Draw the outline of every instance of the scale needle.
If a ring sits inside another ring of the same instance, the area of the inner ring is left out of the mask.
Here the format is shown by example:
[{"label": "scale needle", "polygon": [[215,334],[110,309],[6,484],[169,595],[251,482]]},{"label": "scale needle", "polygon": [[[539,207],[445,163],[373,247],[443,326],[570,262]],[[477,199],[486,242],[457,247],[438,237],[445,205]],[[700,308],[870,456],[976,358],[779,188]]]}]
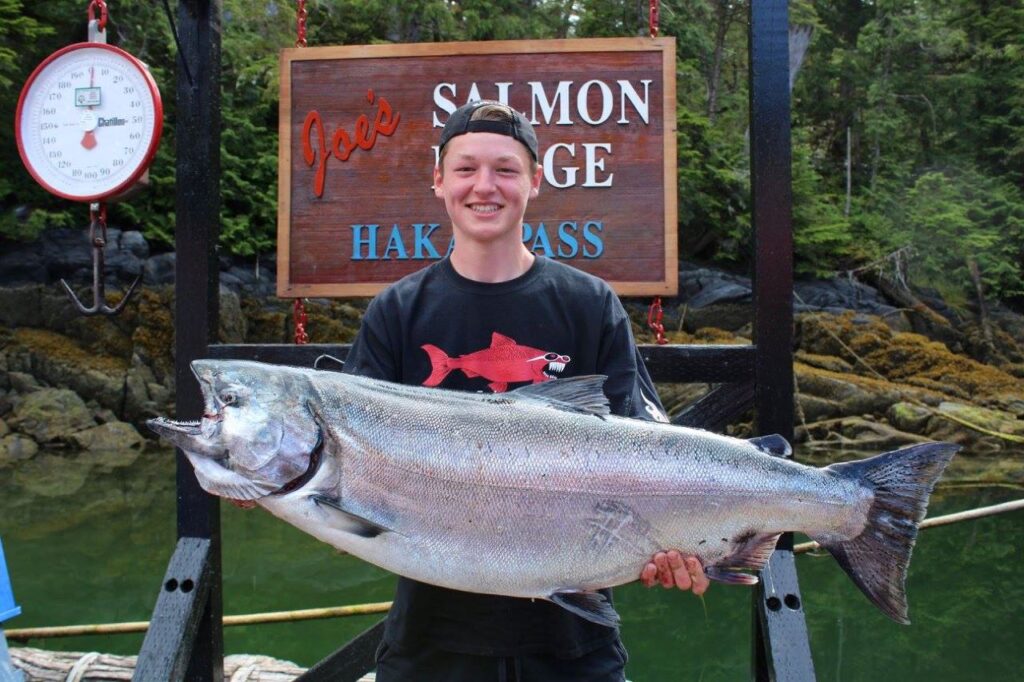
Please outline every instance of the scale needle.
[{"label": "scale needle", "polygon": [[[84,132],[81,144],[85,149],[90,150],[97,146],[97,142],[94,131],[96,126],[95,116],[91,113],[92,108],[90,105],[87,112],[83,115],[82,124]],[[94,67],[90,66],[90,88],[94,87]]]}]

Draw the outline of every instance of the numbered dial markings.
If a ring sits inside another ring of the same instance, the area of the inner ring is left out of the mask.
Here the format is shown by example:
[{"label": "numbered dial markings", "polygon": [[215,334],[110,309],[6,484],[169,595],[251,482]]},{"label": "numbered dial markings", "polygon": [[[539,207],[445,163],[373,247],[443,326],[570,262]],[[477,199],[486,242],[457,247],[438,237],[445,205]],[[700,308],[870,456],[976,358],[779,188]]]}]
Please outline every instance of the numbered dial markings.
[{"label": "numbered dial markings", "polygon": [[152,160],[162,129],[162,105],[155,83],[141,62],[117,47],[93,43],[80,43],[54,53],[37,68],[24,87],[18,107],[17,122],[18,147],[25,165],[40,184],[53,193],[70,199],[91,201],[109,197],[125,190],[137,181]]}]

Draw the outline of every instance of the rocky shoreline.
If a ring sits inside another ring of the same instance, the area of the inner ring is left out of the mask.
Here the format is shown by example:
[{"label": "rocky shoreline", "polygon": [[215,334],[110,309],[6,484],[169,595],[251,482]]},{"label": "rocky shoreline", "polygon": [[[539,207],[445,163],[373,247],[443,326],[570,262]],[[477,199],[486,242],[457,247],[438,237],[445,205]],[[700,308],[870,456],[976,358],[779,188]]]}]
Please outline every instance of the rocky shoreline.
[{"label": "rocky shoreline", "polygon": [[[797,283],[795,344],[798,438],[806,457],[834,458],[836,450],[879,451],[922,440],[951,440],[963,444],[972,457],[1024,460],[1024,315],[993,305],[983,326],[969,310],[956,310],[926,292],[913,292],[913,307],[859,281],[838,279]],[[142,424],[146,418],[173,413],[173,253],[153,254],[141,234],[110,229],[105,257],[108,267],[108,303],[115,303],[134,277],[143,277],[139,290],[119,317],[81,317],[55,282],[65,277],[73,286],[91,281],[91,256],[86,238],[77,230],[53,230],[32,245],[5,244],[0,262],[0,470],[18,467],[45,452],[68,458],[110,451],[141,452],[151,441]],[[664,300],[666,338],[673,343],[751,343],[751,286],[748,278],[686,263],[681,268],[679,297]],[[220,343],[289,343],[292,338],[291,301],[274,297],[274,262],[270,257],[258,265],[221,259]],[[307,330],[313,343],[344,343],[353,339],[366,301],[309,300]],[[703,385],[658,385],[667,409],[677,411],[709,388]],[[647,300],[627,300],[639,343],[654,341],[645,323]],[[1021,467],[1009,467],[1007,477],[1022,482]],[[745,436],[750,427],[742,422],[729,431]]]}]

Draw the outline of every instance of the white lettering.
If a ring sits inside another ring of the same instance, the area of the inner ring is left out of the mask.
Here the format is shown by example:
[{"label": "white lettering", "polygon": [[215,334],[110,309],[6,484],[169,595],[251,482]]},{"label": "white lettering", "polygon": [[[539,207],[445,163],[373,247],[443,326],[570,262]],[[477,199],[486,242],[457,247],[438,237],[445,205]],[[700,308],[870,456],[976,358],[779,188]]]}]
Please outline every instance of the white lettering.
[{"label": "white lettering", "polygon": [[470,87],[470,91],[465,103],[467,103],[475,101],[479,101],[483,99],[480,94],[479,89],[476,82],[473,82]]},{"label": "white lettering", "polygon": [[557,143],[547,149],[544,155],[543,161],[544,175],[547,182],[554,187],[559,188],[566,188],[574,186],[576,182],[577,167],[573,166],[568,166],[563,168],[566,180],[560,184],[555,177],[554,158],[556,151],[560,148],[567,150],[571,159],[575,157],[575,144]]},{"label": "white lettering", "polygon": [[512,84],[511,82],[496,82],[495,85],[498,91],[497,100],[503,104],[508,105],[509,103],[509,89]]},{"label": "white lettering", "polygon": [[[613,96],[610,87],[602,81],[592,80],[583,84],[577,94],[577,110],[580,117],[581,118],[592,125],[597,125],[603,123],[611,116],[613,109]],[[597,85],[601,93],[601,114],[599,118],[595,119],[590,116],[589,103],[589,93],[592,86]]]},{"label": "white lettering", "polygon": [[[452,100],[445,98],[442,94],[442,89],[447,89],[454,98],[455,94],[455,83],[440,83],[434,88],[433,99],[436,107],[449,114],[453,113],[457,109],[457,105]],[[443,127],[444,123],[438,119],[437,112],[433,112],[433,127]]]},{"label": "white lettering", "polygon": [[547,99],[542,82],[532,81],[528,83],[531,88],[532,96],[531,123],[536,126],[541,122],[537,117],[537,108],[539,103],[543,117],[543,122],[550,125],[557,102],[560,112],[556,125],[572,125],[569,109],[569,91],[572,81],[559,81],[554,96],[551,100]]},{"label": "white lettering", "polygon": [[596,159],[596,150],[601,149],[610,154],[611,152],[611,143],[583,143],[583,147],[585,151],[585,180],[582,187],[611,187],[613,181],[614,173],[608,173],[606,178],[599,182],[596,177],[596,170],[605,171],[605,159]]},{"label": "white lettering", "polygon": [[620,117],[616,122],[620,124],[627,124],[629,121],[626,116],[626,99],[628,98],[632,104],[635,111],[638,113],[645,124],[649,124],[649,86],[652,81],[649,79],[644,79],[640,81],[644,89],[643,99],[641,100],[639,95],[633,84],[626,80],[617,80],[620,90]]}]

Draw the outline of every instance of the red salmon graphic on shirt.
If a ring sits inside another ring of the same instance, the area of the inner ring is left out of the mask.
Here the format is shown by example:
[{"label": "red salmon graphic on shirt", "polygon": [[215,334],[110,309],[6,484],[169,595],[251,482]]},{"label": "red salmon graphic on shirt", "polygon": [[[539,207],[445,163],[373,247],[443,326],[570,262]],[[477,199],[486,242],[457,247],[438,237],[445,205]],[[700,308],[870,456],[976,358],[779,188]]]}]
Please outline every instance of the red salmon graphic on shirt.
[{"label": "red salmon graphic on shirt", "polygon": [[555,377],[549,372],[560,373],[571,360],[570,356],[542,350],[517,344],[515,340],[494,331],[490,347],[454,358],[433,344],[426,344],[421,347],[428,354],[432,367],[432,372],[422,385],[430,387],[439,385],[450,372],[459,369],[469,378],[483,377],[491,382],[487,385],[496,393],[505,392],[510,383],[525,382],[540,383]]}]

